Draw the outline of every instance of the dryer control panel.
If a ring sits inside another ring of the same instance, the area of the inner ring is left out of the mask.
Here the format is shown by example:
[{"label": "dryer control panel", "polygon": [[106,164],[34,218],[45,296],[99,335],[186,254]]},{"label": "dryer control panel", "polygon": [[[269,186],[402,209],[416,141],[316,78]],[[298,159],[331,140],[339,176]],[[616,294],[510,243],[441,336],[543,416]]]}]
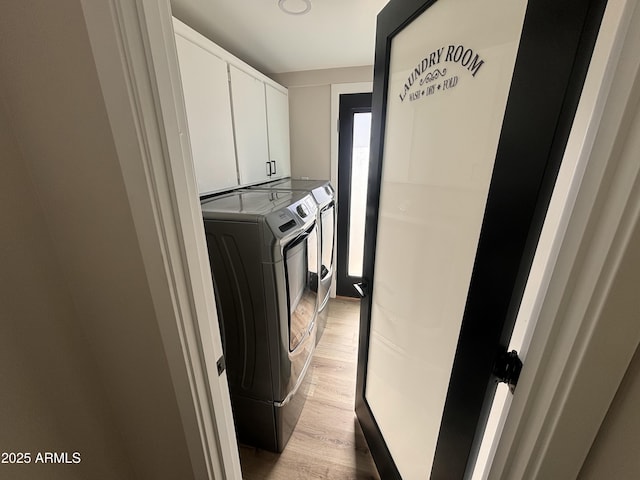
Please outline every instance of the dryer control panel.
[{"label": "dryer control panel", "polygon": [[329,203],[334,199],[335,193],[333,189],[328,182],[326,185],[312,189],[312,194],[317,204],[321,205],[325,205]]}]

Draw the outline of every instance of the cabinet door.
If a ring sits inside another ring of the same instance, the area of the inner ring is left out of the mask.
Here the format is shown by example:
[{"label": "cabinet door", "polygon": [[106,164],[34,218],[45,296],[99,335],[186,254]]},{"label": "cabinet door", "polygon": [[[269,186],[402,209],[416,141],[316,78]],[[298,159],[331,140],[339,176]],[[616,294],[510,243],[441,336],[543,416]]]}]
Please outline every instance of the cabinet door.
[{"label": "cabinet door", "polygon": [[291,172],[290,165],[289,112],[288,96],[287,93],[281,91],[267,84],[265,85],[266,93],[267,123],[269,147],[269,159],[273,164],[272,178],[289,177]]},{"label": "cabinet door", "polygon": [[235,187],[238,183],[232,123],[230,94],[226,62],[199,46],[179,35],[175,36],[184,97],[192,154],[199,194],[204,194]]},{"label": "cabinet door", "polygon": [[272,169],[269,163],[264,83],[241,70],[231,65],[230,70],[232,101],[237,156],[240,184],[245,185],[269,180]]}]

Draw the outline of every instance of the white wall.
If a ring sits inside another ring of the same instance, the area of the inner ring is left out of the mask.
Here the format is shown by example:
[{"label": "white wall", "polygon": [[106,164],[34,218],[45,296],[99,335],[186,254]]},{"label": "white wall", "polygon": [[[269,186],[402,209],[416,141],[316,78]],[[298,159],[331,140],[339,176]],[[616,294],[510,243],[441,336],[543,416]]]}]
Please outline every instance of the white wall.
[{"label": "white wall", "polygon": [[[578,477],[581,480],[598,480],[603,478],[620,479],[633,479],[640,478],[640,416],[637,409],[640,404],[640,347],[638,345],[593,442]],[[593,334],[602,336],[605,345],[619,350],[623,347],[615,337],[615,333],[620,330],[627,331],[626,325],[631,325],[638,339],[640,319],[640,220],[637,213],[640,208],[636,205],[636,218],[634,228],[629,238],[626,251],[619,263],[609,296],[603,306],[601,315],[606,321],[606,325],[600,330],[596,330]],[[627,105],[629,126],[619,132],[620,143],[619,154],[637,162],[640,157],[640,91],[636,92]],[[607,369],[612,360],[604,349],[592,366],[592,372],[602,369]],[[640,187],[640,179],[636,177],[634,187],[637,192]],[[591,384],[595,390],[599,386]]]},{"label": "white wall", "polygon": [[[122,176],[90,48],[80,0],[59,3],[53,8],[48,0],[27,0],[4,5],[0,23],[0,101],[4,101],[9,126],[15,137],[14,145],[3,137],[3,183],[8,183],[3,204],[3,245],[2,296],[2,330],[3,380],[0,413],[3,417],[0,449],[68,449],[86,452],[81,465],[84,470],[48,468],[46,478],[73,478],[67,471],[85,472],[77,478],[190,479],[193,475],[181,421]],[[0,464],[0,478],[45,478],[31,470],[14,469],[18,474],[5,475]],[[5,150],[18,164],[13,177],[5,176]],[[34,188],[24,187],[27,170],[32,179]]]},{"label": "white wall", "polygon": [[373,81],[373,66],[358,67],[273,74],[271,78],[289,88],[290,132],[292,178],[307,177],[311,179],[331,179],[331,84],[369,82]]}]

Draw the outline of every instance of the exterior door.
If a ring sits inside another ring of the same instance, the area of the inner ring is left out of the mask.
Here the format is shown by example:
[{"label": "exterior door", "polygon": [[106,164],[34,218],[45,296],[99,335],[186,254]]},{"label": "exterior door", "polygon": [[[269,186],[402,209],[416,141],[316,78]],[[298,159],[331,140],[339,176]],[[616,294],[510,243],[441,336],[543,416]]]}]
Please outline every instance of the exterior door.
[{"label": "exterior door", "polygon": [[354,285],[362,282],[365,218],[367,194],[367,175],[369,164],[372,93],[340,94],[339,111],[338,181],[337,246],[336,293],[340,296],[356,297],[360,296]]},{"label": "exterior door", "polygon": [[378,16],[374,81],[371,153],[366,220],[363,283],[370,285],[362,301],[356,411],[382,479],[464,479],[470,475],[496,385],[499,362],[504,357],[577,105],[606,1],[496,0],[392,0]]}]

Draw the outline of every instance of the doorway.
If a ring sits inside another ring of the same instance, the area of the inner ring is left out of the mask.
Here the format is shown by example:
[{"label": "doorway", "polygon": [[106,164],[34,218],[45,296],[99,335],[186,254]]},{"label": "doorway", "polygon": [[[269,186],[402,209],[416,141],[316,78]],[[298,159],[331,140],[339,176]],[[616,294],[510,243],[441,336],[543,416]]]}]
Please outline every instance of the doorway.
[{"label": "doorway", "polygon": [[[222,443],[223,451],[227,445],[228,442],[222,442],[221,445]],[[517,450],[513,456],[518,455],[522,458],[522,454],[518,451]],[[603,249],[601,245],[599,245],[600,251],[606,251],[608,254],[609,252],[610,251]],[[571,369],[567,369],[563,368],[562,371],[568,371],[572,372],[576,370]],[[568,334],[564,337],[567,337],[570,341],[573,334]],[[546,350],[539,355],[547,355],[549,352]],[[537,396],[534,402],[538,402],[539,405],[540,400]],[[566,425],[568,425],[571,423],[568,421],[562,422]],[[553,455],[545,454],[545,457],[553,457]],[[214,405],[218,405],[220,402],[215,400]],[[218,407],[218,409],[216,412],[216,417],[217,417],[220,409]],[[558,395],[558,397],[561,397],[566,398],[566,396],[562,395]],[[548,428],[550,429],[548,430],[552,430],[555,428],[552,426]],[[532,406],[534,403],[533,399],[532,401],[529,402]],[[150,134],[149,138],[156,138],[151,135]],[[548,388],[545,389],[547,392],[551,390]],[[129,38],[135,38],[137,37],[129,36]],[[180,172],[182,170],[178,169],[176,171]],[[591,197],[595,198],[596,195],[595,194]],[[605,390],[611,390],[610,388],[608,389],[605,388]],[[153,41],[152,43],[151,41],[151,45],[154,45]],[[162,183],[158,183],[156,184],[162,185]],[[576,246],[576,252],[578,249],[576,244]],[[146,200],[145,199],[141,199],[140,201]],[[173,225],[171,224],[167,222],[168,225]],[[224,415],[219,415],[224,418]],[[535,417],[531,416],[528,416],[534,418],[535,421]],[[587,440],[583,439],[582,439],[583,442]],[[611,229],[610,224],[609,227],[610,231]],[[337,130],[338,129],[333,129],[333,131]],[[549,342],[552,343],[558,343],[556,342]],[[588,330],[591,331],[593,331],[593,329]],[[586,348],[583,348],[583,350],[586,350]],[[574,395],[574,397],[577,397],[577,395]],[[514,457],[508,457],[511,459]],[[571,463],[571,460],[569,460],[569,463]],[[603,94],[603,99],[604,97],[604,92]],[[568,262],[564,261],[566,262],[564,263],[570,263]],[[538,375],[541,377],[542,377],[542,375]],[[546,427],[548,426],[544,425],[542,425]],[[555,390],[551,391],[554,392],[555,392]],[[569,415],[564,415],[567,416],[571,416]],[[521,430],[518,431],[521,433]],[[174,211],[178,211],[177,209]],[[231,431],[233,430],[231,427]],[[516,462],[512,462],[510,463],[514,463]],[[618,28],[617,25],[616,28]],[[158,31],[160,30],[158,29],[157,29]],[[335,123],[332,124],[335,125]],[[160,136],[157,137],[160,138]],[[194,236],[192,235],[191,235],[192,237]],[[222,377],[223,379],[225,378],[223,377]],[[547,386],[546,383],[545,386]],[[524,420],[523,423],[525,423]],[[154,30],[149,30],[152,31]],[[552,373],[554,372],[549,372]],[[608,371],[607,374],[609,373]],[[214,397],[217,398],[219,397]],[[558,417],[553,417],[556,418]],[[544,427],[539,427],[542,428]],[[516,443],[515,441],[514,444]]]},{"label": "doorway", "polygon": [[360,294],[354,285],[362,283],[363,254],[364,250],[364,236],[371,124],[371,93],[340,94],[339,107],[338,179],[337,247],[336,290],[337,295],[358,298]]}]

